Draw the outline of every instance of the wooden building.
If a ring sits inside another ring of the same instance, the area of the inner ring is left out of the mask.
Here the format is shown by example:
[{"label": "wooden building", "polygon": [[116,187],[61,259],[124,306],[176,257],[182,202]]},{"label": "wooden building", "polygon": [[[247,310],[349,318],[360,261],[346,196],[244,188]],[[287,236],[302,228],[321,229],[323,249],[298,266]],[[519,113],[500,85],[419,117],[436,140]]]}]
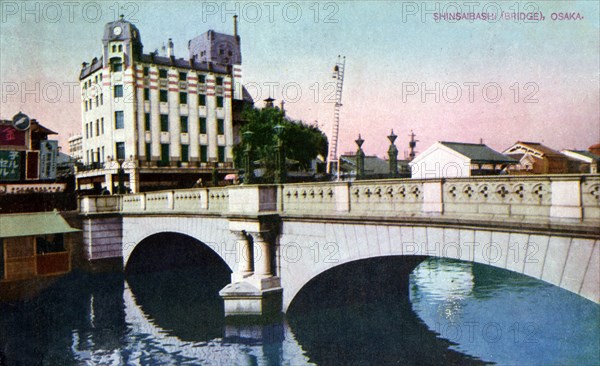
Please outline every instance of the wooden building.
[{"label": "wooden building", "polygon": [[[0,215],[0,300],[4,299],[7,290],[17,288],[23,289],[37,287],[44,279],[71,272],[72,243],[73,239],[72,233],[80,231],[71,227],[57,211],[52,212],[45,212],[10,214]],[[14,286],[15,282],[19,286]]]},{"label": "wooden building", "polygon": [[534,142],[523,142],[519,141],[502,152],[520,162],[519,164],[509,167],[509,174],[565,174],[569,172],[569,158],[563,154],[540,143]]}]

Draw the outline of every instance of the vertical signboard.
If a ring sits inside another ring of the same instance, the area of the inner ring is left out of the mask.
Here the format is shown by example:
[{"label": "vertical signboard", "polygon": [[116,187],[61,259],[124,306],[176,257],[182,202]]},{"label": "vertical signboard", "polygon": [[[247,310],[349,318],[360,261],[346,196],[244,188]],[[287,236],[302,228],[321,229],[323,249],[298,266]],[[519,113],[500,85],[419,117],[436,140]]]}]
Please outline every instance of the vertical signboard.
[{"label": "vertical signboard", "polygon": [[58,141],[54,140],[50,140],[48,141],[41,141],[40,146],[39,171],[39,179],[55,179],[57,172],[58,145]]},{"label": "vertical signboard", "polygon": [[0,181],[18,181],[20,178],[20,153],[17,151],[0,151]]},{"label": "vertical signboard", "polygon": [[27,151],[26,156],[26,179],[35,180],[39,178],[39,170],[38,172],[39,164],[39,151]]}]

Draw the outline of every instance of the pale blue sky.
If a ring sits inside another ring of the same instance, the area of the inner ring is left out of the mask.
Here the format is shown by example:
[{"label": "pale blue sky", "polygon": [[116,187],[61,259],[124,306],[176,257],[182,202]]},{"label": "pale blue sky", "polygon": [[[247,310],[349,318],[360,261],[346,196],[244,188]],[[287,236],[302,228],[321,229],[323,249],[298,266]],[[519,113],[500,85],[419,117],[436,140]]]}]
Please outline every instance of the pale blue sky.
[{"label": "pale blue sky", "polygon": [[[392,127],[399,136],[398,145],[401,151],[406,150],[409,130],[413,129],[418,136],[421,151],[437,140],[476,142],[481,138],[492,147],[501,150],[518,140],[542,141],[554,148],[585,148],[600,141],[599,82],[599,6],[597,1],[541,1],[528,3],[543,12],[546,21],[526,24],[503,20],[491,23],[481,21],[435,22],[431,16],[422,21],[420,13],[408,16],[406,9],[422,8],[423,2],[348,1],[326,2],[228,2],[225,9],[222,2],[160,1],[137,2],[98,2],[87,6],[87,19],[82,14],[85,3],[76,3],[71,22],[66,5],[60,2],[61,18],[48,3],[38,3],[37,20],[33,14],[24,14],[25,5],[35,12],[34,2],[14,2],[12,8],[3,0],[0,24],[0,79],[4,86],[0,115],[8,119],[20,109],[62,134],[61,142],[80,128],[80,102],[67,100],[67,86],[62,88],[63,95],[59,103],[35,102],[33,95],[27,95],[25,104],[21,102],[21,95],[6,95],[6,83],[25,83],[30,90],[40,81],[40,93],[52,91],[48,84],[76,82],[81,63],[100,55],[104,24],[122,12],[139,27],[146,53],[160,47],[169,37],[174,39],[176,57],[187,57],[187,41],[209,29],[232,33],[232,15],[236,8],[240,17],[239,31],[242,41],[244,81],[261,85],[261,99],[268,97],[269,83],[279,83],[273,97],[280,99],[283,84],[299,83],[303,95],[297,103],[287,103],[288,115],[311,123],[317,119],[327,134],[331,126],[334,105],[324,102],[333,66],[339,53],[348,57],[341,125],[340,152],[355,150],[354,140],[359,132],[365,137],[365,152],[383,156],[387,148],[386,136]],[[432,95],[423,104],[420,93],[402,100],[403,82],[431,88],[457,83],[466,94],[464,83],[498,83],[503,97],[496,103],[485,102],[478,86],[473,104],[465,94],[459,103],[434,102]],[[577,21],[551,21],[550,13],[580,12],[584,19]],[[513,11],[515,2],[479,2],[478,12],[485,6],[492,10],[498,5],[505,11]],[[526,104],[521,101],[532,89],[523,89],[526,83],[535,83],[537,103]],[[426,2],[430,9],[451,10],[446,2]],[[519,103],[515,103],[512,87],[518,81],[520,89]],[[96,17],[96,8],[102,12],[95,23],[88,21]],[[465,2],[455,2],[466,10]],[[293,89],[288,89],[290,98],[294,97]],[[118,12],[115,3],[123,7]],[[318,89],[318,103],[314,100]],[[519,2],[521,8],[528,2]]]}]

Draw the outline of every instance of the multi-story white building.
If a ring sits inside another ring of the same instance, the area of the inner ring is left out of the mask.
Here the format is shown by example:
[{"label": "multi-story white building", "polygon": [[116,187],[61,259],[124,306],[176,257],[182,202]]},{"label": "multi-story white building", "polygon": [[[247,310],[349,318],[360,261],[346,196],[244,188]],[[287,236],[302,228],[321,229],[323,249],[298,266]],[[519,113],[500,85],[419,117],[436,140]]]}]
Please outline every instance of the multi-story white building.
[{"label": "multi-story white building", "polygon": [[82,135],[77,134],[79,135],[75,135],[71,136],[68,140],[69,148],[69,154],[75,161],[79,162],[83,162],[83,149],[82,144],[83,140]]},{"label": "multi-story white building", "polygon": [[232,147],[239,141],[237,115],[245,103],[253,102],[242,86],[240,38],[235,30],[233,35],[220,34],[211,30],[187,42],[190,56],[186,59],[174,57],[173,42],[169,39],[167,56],[159,56],[157,52],[144,54],[140,33],[136,26],[122,18],[106,24],[102,41],[102,57],[93,59],[91,63],[83,63],[79,78],[82,92],[82,144],[84,168],[77,172],[78,189],[106,188],[112,192],[116,186],[120,165],[124,170],[125,185],[134,192],[159,188],[190,186],[200,178],[208,181],[214,168],[222,175],[234,172]]}]

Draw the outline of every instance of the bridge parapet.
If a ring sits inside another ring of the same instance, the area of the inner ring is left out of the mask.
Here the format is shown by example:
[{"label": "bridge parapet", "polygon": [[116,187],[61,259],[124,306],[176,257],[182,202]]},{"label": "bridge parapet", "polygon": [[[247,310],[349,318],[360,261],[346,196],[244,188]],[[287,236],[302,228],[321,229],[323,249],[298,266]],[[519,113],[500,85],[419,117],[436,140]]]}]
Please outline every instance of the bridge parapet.
[{"label": "bridge parapet", "polygon": [[406,179],[333,183],[288,184],[282,187],[282,213],[301,215],[320,215],[324,213],[354,215],[364,217],[434,216],[455,217],[484,220],[511,220],[539,222],[543,221],[600,223],[600,175],[569,176],[504,176],[427,180],[418,180]]},{"label": "bridge parapet", "polygon": [[488,221],[509,221],[539,223],[581,223],[592,226],[600,224],[600,175],[557,175],[553,176],[492,176],[450,179],[419,180],[409,179],[398,179],[367,181],[289,184],[283,185],[254,185],[153,192],[121,196],[98,196],[81,198],[80,207],[81,214],[123,213],[132,214],[154,213],[195,214],[209,213],[225,215],[232,214],[253,215],[265,213],[276,213],[281,215],[342,217],[425,218],[438,217],[452,219]]}]

